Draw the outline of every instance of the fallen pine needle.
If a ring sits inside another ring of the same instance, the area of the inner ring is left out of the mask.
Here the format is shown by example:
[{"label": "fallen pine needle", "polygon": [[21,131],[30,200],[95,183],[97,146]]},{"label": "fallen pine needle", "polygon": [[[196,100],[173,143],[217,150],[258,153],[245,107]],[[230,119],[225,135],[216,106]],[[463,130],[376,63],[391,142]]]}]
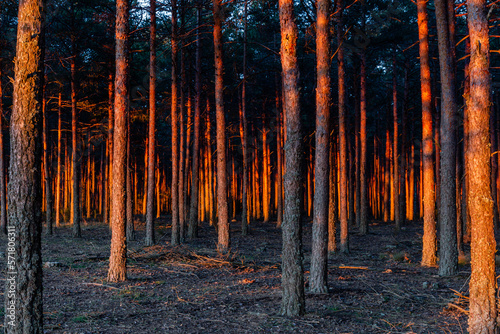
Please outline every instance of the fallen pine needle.
[{"label": "fallen pine needle", "polygon": [[98,283],[81,283],[84,285],[90,285],[102,287],[107,288],[119,290],[121,289],[111,286]]},{"label": "fallen pine needle", "polygon": [[469,312],[469,311],[464,309],[461,307],[457,305],[452,303],[448,303],[448,307],[453,308],[455,308],[463,313],[468,314]]},{"label": "fallen pine needle", "polygon": [[371,270],[367,267],[363,266],[340,266],[337,268],[342,269],[350,269],[367,270]]}]

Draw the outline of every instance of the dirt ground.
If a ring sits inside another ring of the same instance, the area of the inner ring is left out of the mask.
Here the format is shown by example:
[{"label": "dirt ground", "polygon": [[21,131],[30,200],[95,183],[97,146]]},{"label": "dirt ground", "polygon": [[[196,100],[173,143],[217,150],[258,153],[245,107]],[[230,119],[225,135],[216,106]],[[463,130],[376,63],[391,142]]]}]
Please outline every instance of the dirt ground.
[{"label": "dirt ground", "polygon": [[[422,223],[408,223],[398,235],[394,235],[392,226],[378,222],[371,222],[369,235],[362,237],[354,233],[350,235],[351,254],[345,255],[332,255],[329,261],[328,279],[329,291],[328,295],[306,295],[306,317],[289,319],[279,315],[281,297],[280,284],[281,233],[273,224],[255,223],[250,226],[251,234],[245,237],[240,236],[238,222],[231,223],[232,251],[230,256],[221,256],[215,251],[216,235],[213,227],[203,225],[200,230],[200,238],[178,247],[170,247],[170,228],[165,226],[165,219],[157,221],[158,246],[143,248],[144,226],[138,222],[137,241],[129,242],[128,281],[118,284],[106,283],[110,238],[108,227],[101,224],[85,224],[81,239],[72,239],[70,227],[59,228],[54,236],[43,236],[44,286],[44,312],[46,333],[324,333],[466,333],[467,323],[466,313],[470,267],[467,263],[461,264],[459,274],[451,278],[439,278],[436,268],[420,268]],[[304,234],[306,293],[311,250],[311,222],[304,222]],[[5,280],[5,262],[2,258],[1,279]],[[3,251],[6,239],[2,235],[0,242]],[[0,302],[3,307],[3,287]]]}]

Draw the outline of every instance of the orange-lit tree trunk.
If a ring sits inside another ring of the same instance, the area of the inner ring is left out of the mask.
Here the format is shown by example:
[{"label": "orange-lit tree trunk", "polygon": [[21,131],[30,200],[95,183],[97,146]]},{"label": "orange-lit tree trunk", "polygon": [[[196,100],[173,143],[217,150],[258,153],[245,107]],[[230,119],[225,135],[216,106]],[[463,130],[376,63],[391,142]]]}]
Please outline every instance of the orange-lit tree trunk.
[{"label": "orange-lit tree trunk", "polygon": [[276,152],[277,158],[277,175],[276,173],[277,190],[275,195],[277,200],[277,227],[281,227],[283,220],[283,147],[282,143],[283,137],[283,132],[282,109],[280,103],[280,97],[279,90],[278,86],[280,81],[277,78],[276,83],[276,96],[277,130],[277,148]]},{"label": "orange-lit tree trunk", "polygon": [[9,334],[28,333],[39,334],[43,333],[42,264],[41,245],[42,219],[41,167],[42,149],[42,99],[44,62],[43,25],[45,4],[43,0],[21,0],[19,4],[16,55],[14,62],[15,78],[13,84],[13,105],[10,126],[10,151],[9,182],[8,186],[9,214],[7,230],[9,241],[4,244],[8,259],[7,263],[4,305],[5,313],[4,332]]},{"label": "orange-lit tree trunk", "polygon": [[384,222],[388,222],[390,219],[390,132],[388,127],[386,133],[385,155],[384,176],[384,205],[383,218]]},{"label": "orange-lit tree trunk", "polygon": [[440,167],[440,205],[439,212],[440,234],[440,244],[439,253],[440,257],[439,266],[439,275],[444,276],[449,276],[455,274],[458,269],[458,258],[456,234],[456,185],[455,181],[456,175],[456,128],[455,115],[456,111],[455,92],[455,86],[453,78],[452,58],[452,54],[449,41],[450,36],[448,24],[446,0],[435,0],[436,14],[441,84],[441,117],[440,138],[441,142]]},{"label": "orange-lit tree trunk", "polygon": [[107,155],[106,159],[107,167],[107,179],[105,182],[104,193],[104,224],[109,225],[109,214],[111,206],[110,199],[110,191],[112,183],[112,170],[113,138],[113,126],[114,122],[113,101],[113,76],[111,73],[109,76],[108,91],[108,127],[107,150]]},{"label": "orange-lit tree trunk", "polygon": [[367,197],[367,180],[366,176],[367,168],[367,135],[366,122],[367,118],[366,101],[366,56],[364,51],[361,56],[360,87],[360,161],[359,171],[360,175],[360,200],[359,198],[360,206],[360,210],[357,214],[359,215],[359,232],[362,236],[368,233],[368,227],[367,212],[368,208]]},{"label": "orange-lit tree trunk", "polygon": [[116,28],[115,41],[116,45],[115,54],[116,69],[115,82],[114,117],[113,150],[113,181],[111,191],[111,203],[110,222],[112,235],[111,242],[111,247],[107,280],[111,282],[117,282],[126,280],[126,257],[127,253],[126,236],[126,196],[127,192],[126,185],[127,161],[127,123],[129,103],[128,78],[129,65],[128,54],[128,29],[129,7],[128,0],[117,0],[116,5]]},{"label": "orange-lit tree trunk", "polygon": [[44,84],[42,95],[43,93],[42,112],[42,123],[43,131],[42,129],[43,149],[43,162],[44,170],[45,198],[45,207],[46,213],[45,217],[46,229],[46,233],[50,235],[53,234],[52,210],[51,191],[49,160],[49,155],[48,138],[49,134],[47,118],[47,108],[46,91],[46,87]]},{"label": "orange-lit tree trunk", "polygon": [[317,59],[316,64],[317,77],[316,100],[316,131],[315,138],[316,142],[315,161],[315,176],[314,209],[312,240],[312,248],[310,278],[310,290],[314,293],[327,293],[327,260],[328,238],[329,180],[329,152],[330,84],[330,79],[329,72],[330,68],[329,33],[329,20],[330,0],[318,0],[317,5],[316,48],[316,55]]},{"label": "orange-lit tree trunk", "polygon": [[328,252],[333,253],[337,251],[336,228],[337,223],[338,225],[338,205],[337,194],[338,196],[337,187],[337,166],[334,164],[335,160],[334,158],[337,154],[336,146],[333,140],[331,140],[330,143],[329,155],[330,159],[329,166],[329,201],[328,224]]},{"label": "orange-lit tree trunk", "polygon": [[284,103],[284,108],[286,116],[286,138],[285,151],[286,170],[284,183],[285,193],[284,219],[282,227],[282,236],[283,240],[282,251],[282,287],[283,291],[281,309],[281,314],[285,316],[297,316],[305,314],[304,276],[303,278],[301,218],[301,152],[301,131],[298,78],[299,76],[296,49],[297,45],[297,28],[294,17],[292,0],[279,0],[279,8],[281,39],[281,56]]},{"label": "orange-lit tree trunk", "polygon": [[223,93],[223,64],[222,17],[222,0],[214,0],[213,5],[214,29],[213,34],[214,38],[215,62],[215,90],[216,120],[217,134],[216,138],[217,150],[217,188],[218,240],[218,249],[224,252],[228,250],[230,245],[228,210],[227,179],[226,152],[226,136]]},{"label": "orange-lit tree trunk", "polygon": [[200,33],[201,25],[201,6],[197,6],[197,18],[198,32],[196,41],[195,88],[196,92],[195,96],[194,117],[194,121],[193,125],[194,127],[192,167],[191,199],[190,206],[190,211],[188,231],[188,238],[192,239],[198,237],[198,223],[199,189],[200,185],[199,174],[199,165],[200,155],[199,151],[200,133],[200,114],[201,92],[201,37]]},{"label": "orange-lit tree trunk", "polygon": [[3,105],[2,101],[3,95],[1,79],[2,77],[2,69],[0,63],[0,228],[3,233],[7,234],[7,222],[6,199],[5,175],[4,158],[3,133]]},{"label": "orange-lit tree trunk", "polygon": [[422,110],[422,155],[423,181],[422,179],[423,193],[424,229],[423,239],[422,260],[421,264],[424,266],[435,266],[437,261],[436,254],[437,245],[435,211],[435,200],[433,155],[434,151],[433,146],[432,113],[431,78],[429,59],[428,25],[427,4],[426,0],[417,0],[418,16],[420,67]]},{"label": "orange-lit tree trunk", "polygon": [[178,184],[179,182],[179,159],[178,144],[179,140],[178,135],[178,105],[177,68],[177,54],[178,50],[177,31],[177,0],[172,0],[172,36],[171,41],[172,55],[172,71],[171,75],[172,79],[171,92],[171,117],[172,139],[172,183],[171,187],[172,197],[172,224],[171,245],[175,246],[180,243],[179,208]]},{"label": "orange-lit tree trunk", "polygon": [[75,62],[76,54],[74,51],[74,41],[72,48],[73,50],[71,60],[71,98],[72,120],[72,193],[72,199],[71,203],[72,209],[72,214],[73,236],[77,238],[81,238],[80,218],[79,187],[80,183],[79,182],[80,162],[77,142],[78,144],[77,121],[77,112],[76,89],[76,75]]},{"label": "orange-lit tree trunk", "polygon": [[146,229],[145,246],[151,246],[155,243],[154,226],[153,213],[154,209],[155,171],[155,142],[156,120],[156,0],[150,0],[150,53],[149,76],[149,110],[148,133],[148,167],[147,171],[148,175],[147,192],[146,223]]},{"label": "orange-lit tree trunk", "polygon": [[399,176],[400,172],[399,167],[399,153],[398,144],[399,140],[398,119],[398,111],[397,88],[396,69],[397,71],[396,62],[396,52],[394,49],[393,64],[393,80],[392,85],[393,103],[392,107],[393,117],[393,150],[392,148],[393,158],[392,191],[394,198],[393,205],[395,226],[395,230],[399,231],[401,226],[401,222],[400,205],[399,206],[400,198],[400,182]]},{"label": "orange-lit tree trunk", "polygon": [[126,161],[126,240],[131,241],[135,240],[135,233],[133,217],[133,205],[134,203],[132,187],[132,161],[130,143],[130,117],[127,117],[127,143],[126,152],[127,156]]},{"label": "orange-lit tree trunk", "polygon": [[[185,149],[185,141],[186,143],[185,132],[185,88],[185,53],[183,48],[184,44],[184,40],[182,38],[180,48],[180,88],[179,111],[178,117],[179,127],[179,147],[178,180],[178,195],[179,217],[179,237],[182,244],[185,240],[186,227],[185,224],[185,206],[184,208],[185,200],[184,175],[185,166],[184,162],[186,154]],[[182,36],[184,25],[183,15],[181,14],[181,21],[180,36]],[[185,12],[181,2],[181,12]]]},{"label": "orange-lit tree trunk", "polygon": [[345,100],[346,94],[344,54],[343,39],[344,35],[343,28],[343,0],[337,0],[337,5],[336,7],[338,12],[337,23],[337,37],[338,49],[337,53],[338,61],[338,92],[339,126],[339,143],[340,159],[339,163],[340,185],[339,197],[340,211],[340,251],[344,253],[349,253],[349,236],[347,197],[347,180],[348,176],[347,153],[346,114]]},{"label": "orange-lit tree trunk", "polygon": [[490,155],[489,124],[491,108],[491,96],[489,64],[489,39],[486,0],[468,0],[467,4],[471,54],[470,61],[470,95],[466,97],[467,109],[469,125],[468,130],[467,172],[469,179],[467,198],[468,198],[472,234],[471,243],[471,277],[469,285],[470,296],[469,317],[469,333],[498,333],[496,294],[497,286],[495,270],[495,260],[496,244],[494,235],[493,214],[493,204],[491,196],[490,180]]}]

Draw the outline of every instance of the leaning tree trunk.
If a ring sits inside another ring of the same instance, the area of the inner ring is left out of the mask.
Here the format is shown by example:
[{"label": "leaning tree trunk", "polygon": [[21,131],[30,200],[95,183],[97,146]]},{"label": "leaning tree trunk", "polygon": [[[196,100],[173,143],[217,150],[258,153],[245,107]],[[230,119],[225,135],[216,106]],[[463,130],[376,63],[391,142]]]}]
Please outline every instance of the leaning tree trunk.
[{"label": "leaning tree trunk", "polygon": [[116,64],[115,87],[114,114],[113,153],[113,182],[111,192],[111,203],[110,222],[112,234],[111,243],[111,250],[107,280],[111,282],[117,282],[126,280],[126,254],[127,250],[126,241],[126,204],[127,134],[127,123],[129,103],[128,96],[128,73],[129,69],[128,52],[128,27],[129,7],[128,0],[117,0],[116,7],[116,39],[115,60]]},{"label": "leaning tree trunk", "polygon": [[149,120],[148,124],[149,129],[148,152],[148,167],[147,171],[148,175],[147,182],[147,196],[146,219],[146,231],[145,246],[152,246],[155,242],[153,215],[154,207],[155,175],[155,141],[156,119],[156,44],[156,0],[150,0],[150,51],[149,96]]},{"label": "leaning tree trunk", "polygon": [[420,65],[421,93],[422,105],[422,131],[423,181],[423,194],[424,226],[422,260],[421,264],[424,266],[435,266],[437,261],[436,255],[437,243],[435,213],[435,201],[433,155],[432,105],[431,90],[431,77],[429,61],[428,22],[427,7],[427,0],[418,0],[417,4],[418,12],[419,43]]},{"label": "leaning tree trunk", "polygon": [[222,0],[214,0],[213,12],[214,20],[214,29],[213,33],[214,37],[215,61],[215,90],[216,120],[217,134],[216,138],[217,154],[217,188],[218,240],[218,249],[221,251],[228,251],[230,244],[228,212],[227,176],[226,159],[226,136],[223,93],[223,62],[222,53],[223,49],[222,38]]},{"label": "leaning tree trunk", "polygon": [[449,40],[450,36],[448,24],[446,0],[435,0],[438,41],[441,84],[441,116],[440,139],[441,148],[440,161],[440,196],[439,221],[440,225],[439,272],[439,276],[449,276],[455,274],[458,269],[458,258],[456,234],[456,185],[455,181],[456,175],[456,128],[455,115],[456,111],[455,92],[455,86],[453,78],[452,55]]},{"label": "leaning tree trunk", "polygon": [[279,9],[281,36],[281,54],[284,106],[286,121],[285,165],[286,170],[284,184],[285,199],[284,212],[284,220],[282,226],[282,287],[283,291],[281,309],[281,314],[285,316],[296,316],[305,314],[305,304],[302,251],[301,214],[301,195],[302,191],[301,182],[301,130],[298,81],[299,76],[296,49],[298,32],[294,17],[292,0],[279,0]]},{"label": "leaning tree trunk", "polygon": [[19,4],[17,43],[15,62],[15,74],[13,98],[13,105],[10,128],[10,159],[8,193],[9,206],[8,239],[6,250],[7,266],[4,305],[5,322],[4,327],[5,333],[11,334],[24,333],[39,334],[43,333],[41,232],[42,228],[41,205],[41,176],[42,130],[41,125],[43,73],[43,38],[44,0],[21,0]]},{"label": "leaning tree trunk", "polygon": [[314,201],[313,208],[314,212],[312,242],[311,268],[310,271],[310,290],[314,293],[327,293],[327,265],[328,231],[329,189],[329,122],[330,114],[329,110],[330,106],[330,79],[329,72],[330,68],[329,35],[329,18],[330,0],[318,0],[317,5],[316,55],[317,59],[316,69],[317,73],[316,104],[316,127],[315,176]]},{"label": "leaning tree trunk", "polygon": [[471,221],[471,277],[469,285],[470,296],[469,317],[469,332],[490,334],[497,333],[497,310],[495,297],[497,288],[495,269],[495,260],[496,244],[494,235],[493,214],[493,204],[491,196],[490,179],[490,173],[489,124],[491,108],[491,96],[489,64],[489,43],[487,9],[485,0],[467,0],[471,55],[469,68],[470,72],[470,95],[466,96],[468,123],[468,143],[466,172],[469,176],[467,188],[468,208]]}]

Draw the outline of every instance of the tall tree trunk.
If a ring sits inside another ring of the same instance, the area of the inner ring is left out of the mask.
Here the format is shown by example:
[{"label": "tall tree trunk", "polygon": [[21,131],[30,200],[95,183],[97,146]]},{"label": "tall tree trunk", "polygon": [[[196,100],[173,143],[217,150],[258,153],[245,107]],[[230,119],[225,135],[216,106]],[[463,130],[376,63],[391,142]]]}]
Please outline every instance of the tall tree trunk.
[{"label": "tall tree trunk", "polygon": [[172,67],[171,106],[171,116],[172,138],[172,183],[171,187],[172,197],[172,224],[171,245],[175,246],[180,243],[179,212],[179,198],[178,194],[179,172],[179,157],[178,144],[179,140],[178,135],[178,105],[177,68],[177,54],[178,50],[177,31],[177,0],[172,0],[172,37],[171,41],[172,47]]},{"label": "tall tree trunk", "polygon": [[[131,179],[132,167],[131,161],[132,161],[131,153],[130,140],[130,117],[127,117],[127,137],[126,156],[127,154],[126,163],[126,240],[131,241],[135,240],[135,232],[133,216],[133,203],[134,205]],[[127,114],[130,112],[128,110]]]},{"label": "tall tree trunk", "polygon": [[114,119],[113,96],[113,76],[112,74],[109,75],[108,90],[108,127],[107,150],[107,182],[105,182],[105,186],[104,219],[104,224],[109,225],[109,213],[111,209],[110,195],[112,182],[112,174],[113,140],[113,129]]},{"label": "tall tree trunk", "polygon": [[[45,214],[46,232],[47,234],[52,235],[53,233],[52,210],[51,191],[51,186],[49,162],[49,153],[48,140],[49,134],[47,116],[46,86],[44,85],[42,93],[43,94],[42,101],[42,123],[43,131],[42,129],[43,147],[43,159],[44,173],[45,195],[45,204],[46,216]],[[44,83],[46,80],[44,78]]]},{"label": "tall tree trunk", "polygon": [[397,69],[396,62],[396,51],[394,48],[393,63],[393,80],[392,85],[393,103],[392,107],[393,117],[393,151],[392,149],[393,157],[393,169],[392,182],[393,180],[392,188],[394,196],[393,208],[394,212],[395,229],[398,233],[401,227],[401,223],[400,200],[400,183],[399,172],[400,174],[399,165],[399,152],[398,145],[399,141],[398,118],[398,111],[397,88],[397,80],[396,73]]},{"label": "tall tree trunk", "polygon": [[7,266],[4,303],[5,317],[4,327],[5,333],[12,334],[30,333],[35,334],[43,333],[42,267],[41,244],[42,221],[41,212],[41,166],[42,140],[41,115],[42,101],[44,40],[43,36],[44,0],[21,0],[19,4],[17,42],[15,62],[15,73],[13,97],[13,105],[10,128],[10,159],[8,192],[9,208],[9,219],[7,229],[8,242],[6,248]]},{"label": "tall tree trunk", "polygon": [[243,76],[241,97],[240,128],[240,132],[242,145],[243,163],[242,188],[242,227],[242,235],[248,235],[248,183],[249,179],[248,168],[248,128],[246,114],[246,82],[247,50],[247,20],[248,0],[245,0],[244,5],[244,14],[243,12],[244,20],[243,53]]},{"label": "tall tree trunk", "polygon": [[367,167],[367,135],[366,122],[367,118],[366,97],[366,56],[364,52],[361,54],[360,93],[360,144],[361,148],[360,157],[360,199],[359,226],[359,232],[362,236],[368,233],[368,228],[367,211],[368,207],[367,198],[367,181],[366,177]]},{"label": "tall tree trunk", "polygon": [[330,68],[329,35],[329,20],[330,0],[318,0],[317,6],[316,48],[317,64],[316,62],[317,77],[316,100],[316,128],[315,175],[314,212],[312,242],[312,248],[310,278],[310,290],[314,293],[327,293],[327,266],[328,232],[329,186],[329,122],[330,114],[329,110],[330,106],[330,79],[329,72]]},{"label": "tall tree trunk", "polygon": [[194,120],[193,156],[192,161],[192,170],[191,193],[190,211],[188,231],[188,237],[191,239],[198,237],[198,206],[199,201],[198,197],[199,191],[199,170],[200,150],[199,146],[200,138],[200,115],[201,93],[201,36],[200,32],[201,26],[202,8],[200,4],[197,8],[197,28],[198,30],[196,42],[195,87],[196,92],[195,97]]},{"label": "tall tree trunk", "polygon": [[226,136],[223,94],[223,57],[222,53],[223,49],[222,34],[222,0],[214,0],[213,7],[214,25],[214,29],[213,33],[214,37],[215,61],[215,92],[216,114],[216,120],[217,134],[216,138],[217,146],[217,185],[218,241],[218,249],[221,251],[228,251],[230,244],[228,209],[226,154]]},{"label": "tall tree trunk", "polygon": [[336,226],[338,223],[338,216],[337,185],[337,167],[334,163],[335,159],[334,158],[337,154],[336,145],[331,139],[329,154],[330,158],[329,169],[329,202],[328,225],[328,252],[333,253],[337,251]]},{"label": "tall tree trunk", "polygon": [[467,109],[469,125],[468,129],[467,172],[469,176],[469,183],[467,187],[467,194],[471,224],[471,277],[469,285],[470,296],[469,333],[485,333],[490,334],[497,333],[497,307],[495,298],[497,287],[495,268],[495,260],[496,244],[494,235],[493,216],[493,204],[491,196],[490,177],[489,122],[491,109],[491,96],[489,64],[489,43],[487,9],[485,0],[467,0],[471,55],[470,60],[470,95],[466,97]]},{"label": "tall tree trunk", "polygon": [[384,207],[383,218],[384,222],[388,222],[390,219],[390,193],[391,195],[390,186],[390,131],[388,127],[386,130],[385,159],[384,172]]},{"label": "tall tree trunk", "polygon": [[62,178],[61,171],[61,141],[62,121],[61,116],[62,102],[62,98],[61,87],[58,96],[58,122],[57,145],[57,170],[55,192],[56,197],[55,206],[55,212],[56,216],[55,219],[56,227],[60,227],[61,219],[61,191],[62,193],[61,184],[61,176]]},{"label": "tall tree trunk", "polygon": [[154,226],[153,214],[154,208],[155,172],[155,142],[156,120],[156,0],[150,0],[150,56],[149,79],[149,105],[148,140],[148,169],[147,198],[146,221],[146,231],[145,246],[151,246],[155,243]]},{"label": "tall tree trunk", "polygon": [[283,291],[281,309],[281,314],[285,316],[294,316],[303,315],[305,311],[304,279],[303,274],[302,251],[301,210],[301,196],[302,190],[301,183],[301,130],[298,81],[299,74],[296,50],[298,33],[294,17],[292,0],[279,0],[279,9],[281,36],[281,56],[284,102],[284,106],[286,117],[286,138],[285,151],[286,170],[284,184],[285,194],[284,219],[282,227],[282,287]]},{"label": "tall tree trunk", "polygon": [[344,54],[343,39],[344,35],[343,28],[343,0],[337,0],[337,5],[336,7],[338,12],[337,23],[337,37],[338,49],[337,53],[338,61],[338,91],[339,133],[340,159],[339,163],[340,181],[339,201],[340,207],[340,251],[343,253],[349,253],[349,234],[347,198],[347,180],[348,176],[347,153],[346,114],[345,102],[346,94]]},{"label": "tall tree trunk", "polygon": [[74,45],[72,46],[71,69],[71,98],[72,120],[72,203],[71,201],[72,209],[72,215],[73,235],[76,239],[81,237],[80,217],[80,202],[79,198],[80,190],[80,179],[79,175],[80,171],[80,158],[78,150],[77,113],[76,88],[76,75],[75,62],[76,54],[74,50]]},{"label": "tall tree trunk", "polygon": [[440,133],[441,145],[440,170],[441,174],[440,181],[440,207],[439,212],[440,234],[440,246],[439,251],[440,257],[439,276],[449,276],[455,274],[458,269],[458,258],[456,234],[456,185],[455,181],[456,175],[456,128],[455,115],[456,111],[455,92],[455,86],[453,78],[452,55],[449,40],[450,36],[448,24],[446,0],[435,0],[438,37],[439,58],[440,64],[441,90],[441,122]]},{"label": "tall tree trunk", "polygon": [[3,105],[2,101],[3,95],[1,79],[2,75],[2,69],[0,63],[0,227],[1,231],[5,234],[7,233],[7,218],[6,197],[5,174],[5,166],[4,168],[5,160],[3,140]]},{"label": "tall tree trunk", "polygon": [[433,144],[432,115],[431,77],[429,59],[428,26],[427,0],[417,0],[418,14],[419,46],[422,111],[422,132],[423,180],[421,180],[423,187],[424,234],[423,235],[422,266],[435,266],[437,261],[436,254],[437,244],[436,229],[435,206],[435,187],[434,178],[433,155],[434,151]]},{"label": "tall tree trunk", "polygon": [[117,0],[116,5],[116,33],[115,37],[116,49],[115,59],[116,65],[114,111],[113,156],[113,180],[111,192],[111,207],[110,222],[112,233],[108,275],[107,280],[111,282],[117,282],[126,280],[126,257],[127,253],[126,236],[126,196],[127,192],[126,185],[127,161],[127,123],[129,103],[128,75],[129,71],[128,46],[128,37],[129,33],[128,29],[129,7],[128,0]]}]

